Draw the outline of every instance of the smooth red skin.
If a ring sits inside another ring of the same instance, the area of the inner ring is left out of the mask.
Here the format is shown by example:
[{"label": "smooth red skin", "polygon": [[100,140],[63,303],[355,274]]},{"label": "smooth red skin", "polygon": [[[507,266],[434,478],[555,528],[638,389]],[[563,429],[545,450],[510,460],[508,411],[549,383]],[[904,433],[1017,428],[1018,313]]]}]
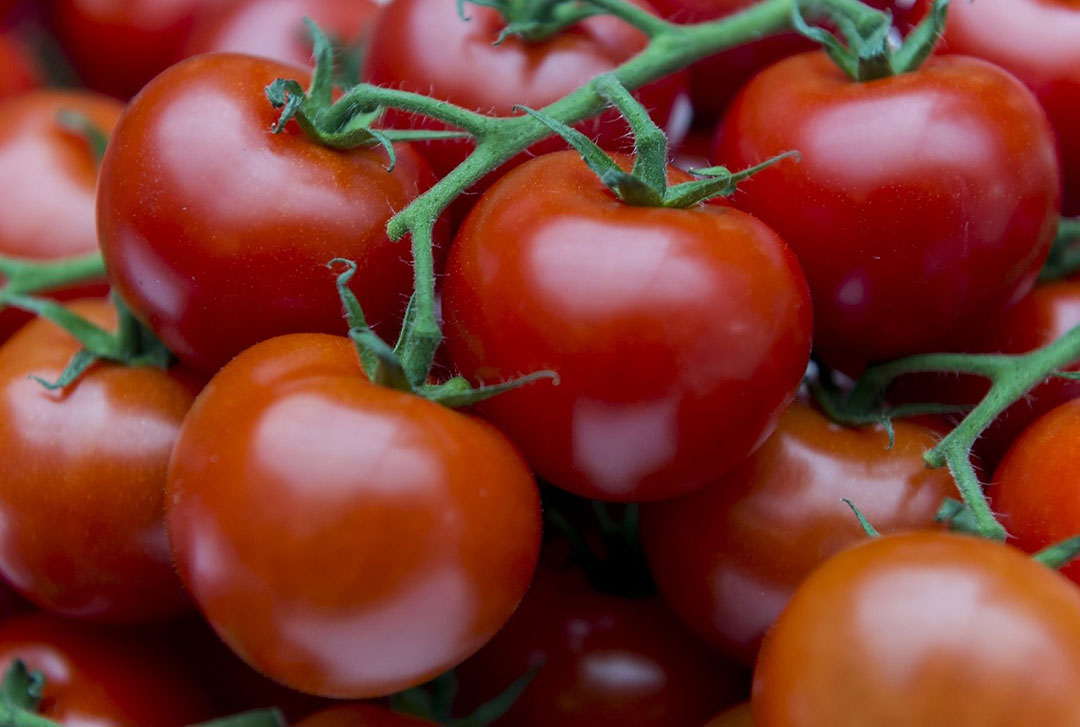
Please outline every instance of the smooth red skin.
[{"label": "smooth red skin", "polygon": [[[85,139],[61,126],[56,119],[59,110],[80,112],[105,134],[111,133],[123,108],[119,102],[90,92],[43,90],[20,95],[0,103],[0,184],[5,191],[0,198],[0,254],[29,259],[46,260],[85,255],[99,250],[94,218],[97,169],[92,150]],[[33,316],[14,309],[0,311],[0,341],[5,340]],[[51,293],[56,298],[67,300],[107,293],[107,286],[102,283],[71,286]]]},{"label": "smooth red skin", "polygon": [[459,370],[473,382],[501,382],[524,373],[552,369],[562,378],[558,386],[543,381],[485,402],[477,409],[516,442],[541,478],[580,495],[602,500],[639,501],[669,498],[701,487],[727,471],[763,442],[790,401],[804,372],[810,348],[811,312],[806,285],[793,255],[774,233],[752,217],[727,207],[709,205],[687,210],[634,207],[618,201],[572,151],[542,156],[512,171],[487,192],[470,215],[451,250],[442,296],[448,349]]},{"label": "smooth red skin", "polygon": [[[994,505],[1010,535],[1012,541],[1025,551],[1033,552],[1080,534],[1080,400],[1074,400],[1058,406],[1028,427],[1008,451],[991,480]],[[1080,566],[1075,561],[1061,571],[1080,585]]]},{"label": "smooth red skin", "polygon": [[[613,16],[598,16],[577,24],[541,43],[529,44],[513,36],[498,46],[492,45],[505,24],[501,14],[490,8],[467,3],[468,22],[461,21],[454,3],[446,0],[397,0],[382,7],[372,23],[362,70],[369,82],[426,94],[487,114],[512,115],[517,104],[539,109],[574,91],[595,76],[612,70],[646,47],[645,35]],[[643,88],[636,94],[658,123],[665,127],[677,98],[686,88],[685,74],[674,74]],[[613,109],[578,127],[607,149],[633,150],[626,124]],[[471,140],[428,142],[421,147],[439,177],[444,176],[461,162],[472,149]],[[566,148],[566,142],[553,138],[537,144],[508,163],[516,166],[534,155]],[[401,115],[395,119],[401,124],[433,128],[444,128],[424,118]],[[639,6],[650,8],[643,0],[634,0]]]},{"label": "smooth red skin", "polygon": [[123,99],[133,96],[151,79],[179,58],[197,16],[223,0],[48,0],[51,22],[66,55],[73,64],[82,81],[92,89]]},{"label": "smooth red skin", "polygon": [[[24,327],[0,349],[0,457],[4,462],[0,478],[0,574],[25,597],[41,607],[67,617],[118,623],[155,620],[173,616],[191,607],[172,566],[162,515],[166,468],[183,419],[195,396],[189,385],[156,368],[100,364],[63,392],[49,392],[30,376],[54,381],[81,347],[75,339],[50,322],[38,319]],[[115,311],[103,300],[73,302],[71,309],[104,327],[115,327]]]},{"label": "smooth red skin", "polygon": [[[41,74],[28,50],[14,33],[0,33],[0,99],[15,95],[32,89],[42,84]],[[4,12],[4,8],[0,7],[0,13]]]},{"label": "smooth red skin", "polygon": [[41,715],[69,727],[181,727],[215,717],[212,706],[190,672],[176,666],[158,644],[146,642],[131,634],[98,630],[43,614],[32,614],[0,622],[0,670],[5,672],[16,658],[22,659],[29,669],[43,671],[45,682]]},{"label": "smooth red skin", "polygon": [[756,76],[731,106],[718,137],[717,160],[733,168],[744,168],[785,150],[800,150],[802,162],[775,165],[742,185],[732,202],[771,225],[796,252],[806,272],[815,303],[815,350],[827,360],[857,365],[930,350],[957,350],[978,324],[1030,291],[1056,232],[1060,207],[1060,175],[1052,131],[1035,97],[1012,76],[983,61],[965,57],[932,58],[918,71],[864,84],[850,81],[821,51],[786,59]]},{"label": "smooth red skin", "polygon": [[304,17],[311,18],[325,32],[340,42],[356,45],[361,41],[364,28],[378,7],[369,0],[230,0],[199,17],[186,48],[185,56],[211,52],[232,52],[259,56],[301,67],[313,66],[310,36],[303,22]]},{"label": "smooth red skin", "polygon": [[927,470],[921,456],[939,440],[930,429],[905,421],[895,422],[895,445],[889,450],[887,434],[881,429],[848,429],[835,424],[807,404],[796,402],[782,417],[776,432],[757,452],[729,474],[692,495],[642,507],[641,532],[643,545],[659,590],[669,605],[699,636],[743,663],[752,664],[765,634],[801,582],[824,561],[846,547],[864,540],[865,534],[841,498],[851,499],[878,530],[890,533],[935,527],[935,512],[947,496],[956,496],[955,485],[945,470]]},{"label": "smooth red skin", "polygon": [[[339,152],[309,141],[295,123],[276,135],[268,131],[279,114],[266,100],[264,87],[280,76],[307,81],[307,72],[265,59],[223,54],[199,56],[175,65],[148,85],[122,116],[102,167],[97,209],[100,240],[113,285],[170,349],[195,369],[212,373],[253,343],[290,332],[345,332],[347,327],[328,261],[341,256],[359,265],[352,283],[370,323],[384,336],[394,336],[413,286],[409,241],[391,242],[384,231],[388,219],[435,181],[423,160],[405,146],[398,148],[395,172],[386,173],[386,152],[363,149]],[[436,246],[443,242],[442,226],[436,229]]]},{"label": "smooth red skin", "polygon": [[398,714],[378,705],[366,704],[348,704],[327,709],[298,723],[296,727],[417,727],[432,726],[430,722]]},{"label": "smooth red skin", "polygon": [[319,334],[295,334],[265,342],[241,354],[210,382],[186,419],[169,468],[167,507],[169,533],[177,569],[194,599],[221,638],[254,668],[294,689],[335,698],[370,698],[413,687],[455,666],[486,643],[507,620],[527,588],[537,561],[541,526],[538,492],[530,472],[507,440],[487,424],[416,397],[368,384],[349,339]]},{"label": "smooth red skin", "polygon": [[493,697],[515,679],[541,664],[538,672],[507,714],[493,724],[520,727],[697,727],[718,710],[746,696],[746,673],[701,644],[656,598],[623,598],[594,591],[578,571],[560,572],[542,567],[520,608],[490,644],[456,670],[459,683],[458,713],[465,714]]},{"label": "smooth red skin", "polygon": [[989,724],[1022,727],[1080,724],[1080,695],[1074,687],[1080,678],[1080,593],[1072,583],[1012,547],[973,537],[942,533],[919,533],[871,540],[830,560],[803,584],[764,643],[754,676],[753,719],[755,727],[864,727],[868,725],[918,725],[922,727],[982,727]]},{"label": "smooth red skin", "polygon": [[745,703],[724,712],[716,717],[707,724],[706,727],[753,727],[751,707],[749,703]]},{"label": "smooth red skin", "polygon": [[1080,215],[1080,43],[1080,5],[1070,0],[995,0],[995,2],[951,3],[943,40],[938,50],[943,53],[960,53],[986,59],[1009,71],[1031,88],[1038,97],[1057,133],[1062,155],[1065,184],[1064,212],[1069,215]]}]

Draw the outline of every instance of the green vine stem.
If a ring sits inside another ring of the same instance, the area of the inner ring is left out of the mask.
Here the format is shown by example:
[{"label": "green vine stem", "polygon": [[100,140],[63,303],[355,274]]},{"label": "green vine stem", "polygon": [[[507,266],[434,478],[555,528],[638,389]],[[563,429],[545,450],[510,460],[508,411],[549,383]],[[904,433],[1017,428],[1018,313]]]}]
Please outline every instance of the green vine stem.
[{"label": "green vine stem", "polygon": [[58,261],[42,261],[0,256],[0,274],[7,280],[0,289],[0,308],[6,306],[10,297],[52,290],[78,284],[105,280],[106,274],[104,262],[100,253],[94,253],[83,256],[70,258]]}]

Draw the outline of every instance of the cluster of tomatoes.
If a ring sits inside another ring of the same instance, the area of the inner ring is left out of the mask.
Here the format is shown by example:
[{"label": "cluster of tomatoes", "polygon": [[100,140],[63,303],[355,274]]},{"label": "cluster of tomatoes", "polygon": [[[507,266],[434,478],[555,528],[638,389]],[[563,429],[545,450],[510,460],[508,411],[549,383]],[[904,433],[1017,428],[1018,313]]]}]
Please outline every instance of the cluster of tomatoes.
[{"label": "cluster of tomatoes", "polygon": [[[1015,392],[971,453],[1009,544],[948,531],[941,514],[958,495],[953,475],[923,460],[956,421],[929,415],[858,428],[833,422],[802,386],[808,367],[830,388],[879,363],[922,353],[1023,354],[1053,343],[1080,323],[1080,277],[1037,282],[1053,246],[1062,253],[1080,217],[1080,6],[1073,0],[960,0],[945,12],[942,0],[875,0],[893,15],[890,39],[870,58],[839,13],[870,13],[853,0],[556,0],[388,0],[0,0],[0,269],[11,279],[0,295],[0,576],[6,583],[0,623],[0,715],[16,726],[181,727],[222,717],[233,727],[291,723],[304,727],[510,726],[613,727],[1080,726],[1080,564],[1055,573],[1052,546],[1080,533],[1080,382],[1063,375]],[[419,316],[410,243],[389,237],[387,223],[470,158],[475,141],[405,103],[377,114],[347,107],[339,125],[431,132],[428,139],[332,149],[268,100],[267,89],[282,78],[316,89],[323,73],[337,73],[339,99],[358,81],[431,97],[479,114],[507,117],[546,108],[646,51],[660,58],[646,31],[679,38],[673,26],[633,23],[640,11],[684,25],[720,18],[767,4],[848,33],[846,51],[788,32],[738,45],[633,91],[654,122],[627,123],[626,98],[572,128],[538,115],[559,132],[479,174],[431,228],[444,345],[419,373],[408,344]],[[918,374],[889,387],[889,402],[975,407],[990,386],[974,376]],[[673,159],[758,172],[705,203],[689,192],[723,185],[725,170],[648,166],[645,133],[664,128]],[[336,67],[315,66],[305,16],[336,42]],[[993,388],[1009,389],[1006,364]]]}]

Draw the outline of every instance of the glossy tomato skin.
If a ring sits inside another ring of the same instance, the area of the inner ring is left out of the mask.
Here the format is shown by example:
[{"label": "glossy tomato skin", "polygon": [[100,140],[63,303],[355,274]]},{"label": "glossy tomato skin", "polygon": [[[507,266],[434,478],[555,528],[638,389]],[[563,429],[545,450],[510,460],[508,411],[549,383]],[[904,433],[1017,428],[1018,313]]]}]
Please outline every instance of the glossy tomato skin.
[{"label": "glossy tomato skin", "polygon": [[815,349],[827,360],[859,364],[930,350],[954,350],[985,319],[1030,291],[1055,234],[1060,206],[1060,175],[1052,131],[1035,97],[1014,78],[986,62],[966,57],[933,58],[918,71],[868,83],[853,83],[821,51],[792,57],[762,72],[746,87],[727,114],[718,139],[717,161],[739,169],[791,148],[802,152],[800,164],[781,164],[760,173],[743,185],[732,201],[773,227],[794,249],[807,274],[815,305]]},{"label": "glossy tomato skin", "polygon": [[701,487],[735,465],[765,439],[792,398],[807,364],[811,333],[810,308],[805,282],[792,254],[769,228],[739,211],[713,204],[688,210],[633,207],[618,201],[572,151],[537,158],[502,178],[476,205],[452,247],[442,296],[448,348],[455,363],[472,382],[499,382],[530,371],[553,370],[562,378],[558,386],[542,383],[489,400],[478,409],[519,445],[539,476],[562,488],[595,499],[629,501],[664,499]]},{"label": "glossy tomato skin", "polygon": [[301,67],[313,66],[313,60],[310,35],[302,20],[306,17],[312,19],[326,33],[337,41],[356,46],[361,40],[363,30],[377,8],[371,0],[229,0],[199,17],[186,48],[186,55],[214,52],[228,52],[254,55]]},{"label": "glossy tomato skin", "polygon": [[[996,511],[1001,513],[1002,521],[1014,542],[1027,552],[1035,552],[1080,533],[1080,401],[1074,400],[1057,407],[1037,420],[1022,433],[1009,450],[995,472],[990,490]],[[1074,561],[1061,571],[1074,581],[1080,584],[1080,566]]]},{"label": "glossy tomato skin", "polygon": [[945,470],[927,470],[921,456],[938,441],[933,431],[905,420],[895,422],[895,445],[890,449],[883,429],[850,429],[834,424],[810,405],[797,401],[783,416],[776,431],[760,449],[730,473],[694,494],[642,507],[642,541],[659,590],[674,611],[705,640],[744,663],[752,665],[764,635],[801,582],[823,561],[866,536],[841,497],[851,499],[877,529],[889,533],[933,527],[937,510],[946,496],[955,495],[955,486]]},{"label": "glossy tomato skin", "polygon": [[328,708],[298,723],[297,727],[430,727],[432,723],[393,712],[383,707],[373,704],[355,703]]},{"label": "glossy tomato skin", "polygon": [[697,727],[718,710],[746,696],[746,673],[702,645],[656,598],[624,598],[594,591],[578,570],[558,571],[542,567],[520,608],[490,644],[456,670],[459,682],[459,712],[466,715],[531,669],[540,668],[508,713],[494,724],[511,727]]},{"label": "glossy tomato skin", "polygon": [[94,629],[42,614],[30,614],[0,622],[0,670],[5,672],[16,658],[22,659],[29,669],[42,671],[45,677],[41,715],[68,727],[178,727],[203,721],[214,716],[213,708],[189,672],[176,666],[160,645],[138,640],[134,635]]},{"label": "glossy tomato skin", "polygon": [[1073,688],[1080,676],[1080,593],[1072,583],[1012,547],[981,539],[945,533],[917,533],[875,539],[829,560],[802,585],[764,643],[754,677],[753,718],[755,727],[859,727],[891,724],[927,727],[979,727],[989,724],[1027,727],[1080,724],[1080,694]]},{"label": "glossy tomato skin", "polygon": [[1080,215],[1080,45],[1076,42],[1080,34],[1080,6],[1064,0],[1002,0],[989,3],[956,3],[951,5],[940,52],[965,54],[985,59],[1009,71],[1031,88],[1038,97],[1057,133],[1062,155],[1065,184],[1064,212],[1069,215]]},{"label": "glossy tomato skin", "polygon": [[222,0],[47,0],[52,23],[65,52],[82,80],[92,89],[127,100],[139,91],[145,83],[176,61],[192,29],[196,17]]},{"label": "glossy tomato skin", "polygon": [[364,378],[349,339],[319,334],[297,334],[269,340],[241,354],[209,383],[185,421],[169,468],[167,517],[177,570],[202,611],[223,640],[256,669],[294,689],[343,699],[381,696],[424,682],[456,665],[482,646],[508,618],[528,586],[538,555],[540,532],[539,497],[530,472],[505,438],[485,423],[416,397],[371,385]]},{"label": "glossy tomato skin", "polygon": [[751,707],[749,703],[745,703],[724,712],[718,715],[705,726],[707,727],[753,727]]},{"label": "glossy tomato skin", "polygon": [[[268,60],[229,54],[210,54],[186,60],[156,78],[125,111],[103,164],[98,199],[99,235],[113,285],[174,353],[197,369],[212,373],[247,346],[274,336],[294,332],[345,332],[346,326],[328,262],[340,256],[359,263],[353,285],[370,323],[385,337],[393,336],[413,287],[408,242],[392,243],[385,234],[386,221],[434,181],[424,161],[404,146],[398,149],[395,172],[387,174],[382,150],[335,151],[308,140],[295,123],[276,135],[268,131],[279,115],[266,100],[264,87],[281,76],[306,81],[307,72]],[[436,233],[436,245],[442,242],[441,226]]]},{"label": "glossy tomato skin", "polygon": [[[58,111],[67,110],[82,114],[105,134],[111,132],[122,110],[122,105],[112,99],[87,92],[43,90],[25,94],[0,102],[0,185],[5,191],[0,197],[0,254],[21,258],[45,260],[90,254],[98,249],[94,217],[94,205],[97,170],[93,152],[86,140],[61,126],[57,120]],[[4,340],[32,317],[12,309],[0,312],[0,341]],[[104,294],[108,288],[102,282],[53,291],[54,296],[65,299]]]},{"label": "glossy tomato skin", "polygon": [[[14,33],[0,33],[0,99],[27,91],[41,85],[42,81],[41,74],[28,50],[20,39]],[[4,9],[0,7],[0,13]]]},{"label": "glossy tomato skin", "polygon": [[[369,82],[429,95],[487,114],[512,115],[517,104],[540,109],[582,86],[593,77],[612,70],[646,47],[646,36],[614,16],[599,16],[581,22],[543,42],[530,44],[512,36],[498,46],[492,45],[505,25],[501,14],[490,8],[467,3],[468,23],[458,17],[455,3],[442,0],[397,0],[382,7],[372,24],[362,69]],[[676,100],[686,87],[686,76],[676,73],[637,92],[638,97],[661,126],[666,126]],[[579,127],[606,148],[633,150],[625,122],[612,110]],[[432,141],[422,146],[437,175],[444,176],[462,161],[472,149],[471,141]],[[520,164],[533,155],[566,148],[565,142],[553,138],[535,145],[510,163]],[[397,121],[436,128],[431,121],[403,115]],[[633,0],[643,7],[650,7],[641,0]]]},{"label": "glossy tomato skin", "polygon": [[[191,606],[173,569],[162,516],[166,467],[183,419],[195,396],[190,384],[155,368],[100,364],[64,391],[50,392],[30,376],[54,381],[81,347],[76,340],[49,321],[33,320],[0,349],[0,456],[6,464],[0,471],[0,519],[6,524],[0,535],[0,574],[31,602],[63,616],[109,622],[128,622],[161,619],[178,614]],[[116,312],[106,301],[89,300],[72,303],[70,309],[103,327],[115,328]]]}]

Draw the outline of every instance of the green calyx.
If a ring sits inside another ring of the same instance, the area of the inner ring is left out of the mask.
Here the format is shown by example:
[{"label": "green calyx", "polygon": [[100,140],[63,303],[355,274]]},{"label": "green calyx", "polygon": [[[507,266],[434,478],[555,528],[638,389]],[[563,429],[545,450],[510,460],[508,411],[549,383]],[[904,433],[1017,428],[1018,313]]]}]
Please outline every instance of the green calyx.
[{"label": "green calyx", "polygon": [[96,167],[100,167],[105,154],[109,139],[108,134],[95,124],[83,113],[64,109],[58,112],[56,118],[57,123],[64,129],[78,136],[84,140],[92,156]]},{"label": "green calyx", "polygon": [[369,327],[359,302],[348,285],[356,271],[356,263],[340,258],[331,261],[327,266],[332,269],[343,266],[345,270],[337,275],[337,288],[345,309],[349,328],[349,336],[355,346],[363,368],[370,381],[381,386],[420,396],[450,408],[466,407],[541,380],[550,380],[557,386],[559,377],[553,372],[541,371],[496,385],[474,387],[463,377],[458,376],[438,385],[427,381],[427,370],[416,370],[411,374],[403,362],[409,359],[409,346],[416,344],[407,333],[415,315],[414,301],[407,307],[401,334],[395,346],[391,347]]},{"label": "green calyx", "polygon": [[1080,269],[1080,218],[1061,218],[1057,235],[1047,260],[1039,276],[1039,281],[1044,282],[1061,279],[1075,272]]},{"label": "green calyx", "polygon": [[581,132],[543,112],[523,107],[519,108],[542,123],[569,143],[605,185],[621,200],[629,205],[683,209],[699,205],[710,199],[734,193],[738,183],[758,172],[786,159],[799,159],[796,151],[786,152],[749,169],[734,174],[722,166],[690,170],[699,180],[669,186],[667,181],[668,161],[668,140],[664,133],[651,118],[647,111],[613,75],[605,74],[592,81],[598,94],[621,113],[631,128],[635,142],[635,158],[631,171],[626,172],[603,149]]},{"label": "green calyx", "polygon": [[557,34],[566,28],[603,11],[582,0],[456,0],[459,16],[465,21],[469,20],[465,7],[466,1],[476,5],[496,9],[507,22],[494,43],[500,45],[507,37],[514,36],[530,43],[541,42]]},{"label": "green calyx", "polygon": [[454,717],[452,710],[458,687],[457,678],[453,670],[446,672],[428,683],[391,695],[389,699],[391,711],[415,717],[448,727],[487,727],[504,716],[516,702],[541,668],[534,667],[512,682],[497,696],[481,705],[471,714],[464,717]]},{"label": "green calyx", "polygon": [[847,505],[858,522],[864,533],[868,538],[875,539],[881,536],[880,532],[874,527],[855,504],[852,500],[845,498],[841,498],[841,502]]},{"label": "green calyx", "polygon": [[792,21],[795,29],[804,36],[820,44],[836,64],[854,81],[871,81],[917,70],[932,52],[945,26],[949,0],[934,0],[930,12],[896,49],[890,42],[892,26],[890,13],[877,11],[867,7],[863,13],[855,15],[848,6],[835,11],[826,4],[817,3],[822,15],[829,19],[837,28],[844,41],[823,28],[810,26],[805,19],[802,6],[807,5],[806,0],[796,0],[793,7]]}]

